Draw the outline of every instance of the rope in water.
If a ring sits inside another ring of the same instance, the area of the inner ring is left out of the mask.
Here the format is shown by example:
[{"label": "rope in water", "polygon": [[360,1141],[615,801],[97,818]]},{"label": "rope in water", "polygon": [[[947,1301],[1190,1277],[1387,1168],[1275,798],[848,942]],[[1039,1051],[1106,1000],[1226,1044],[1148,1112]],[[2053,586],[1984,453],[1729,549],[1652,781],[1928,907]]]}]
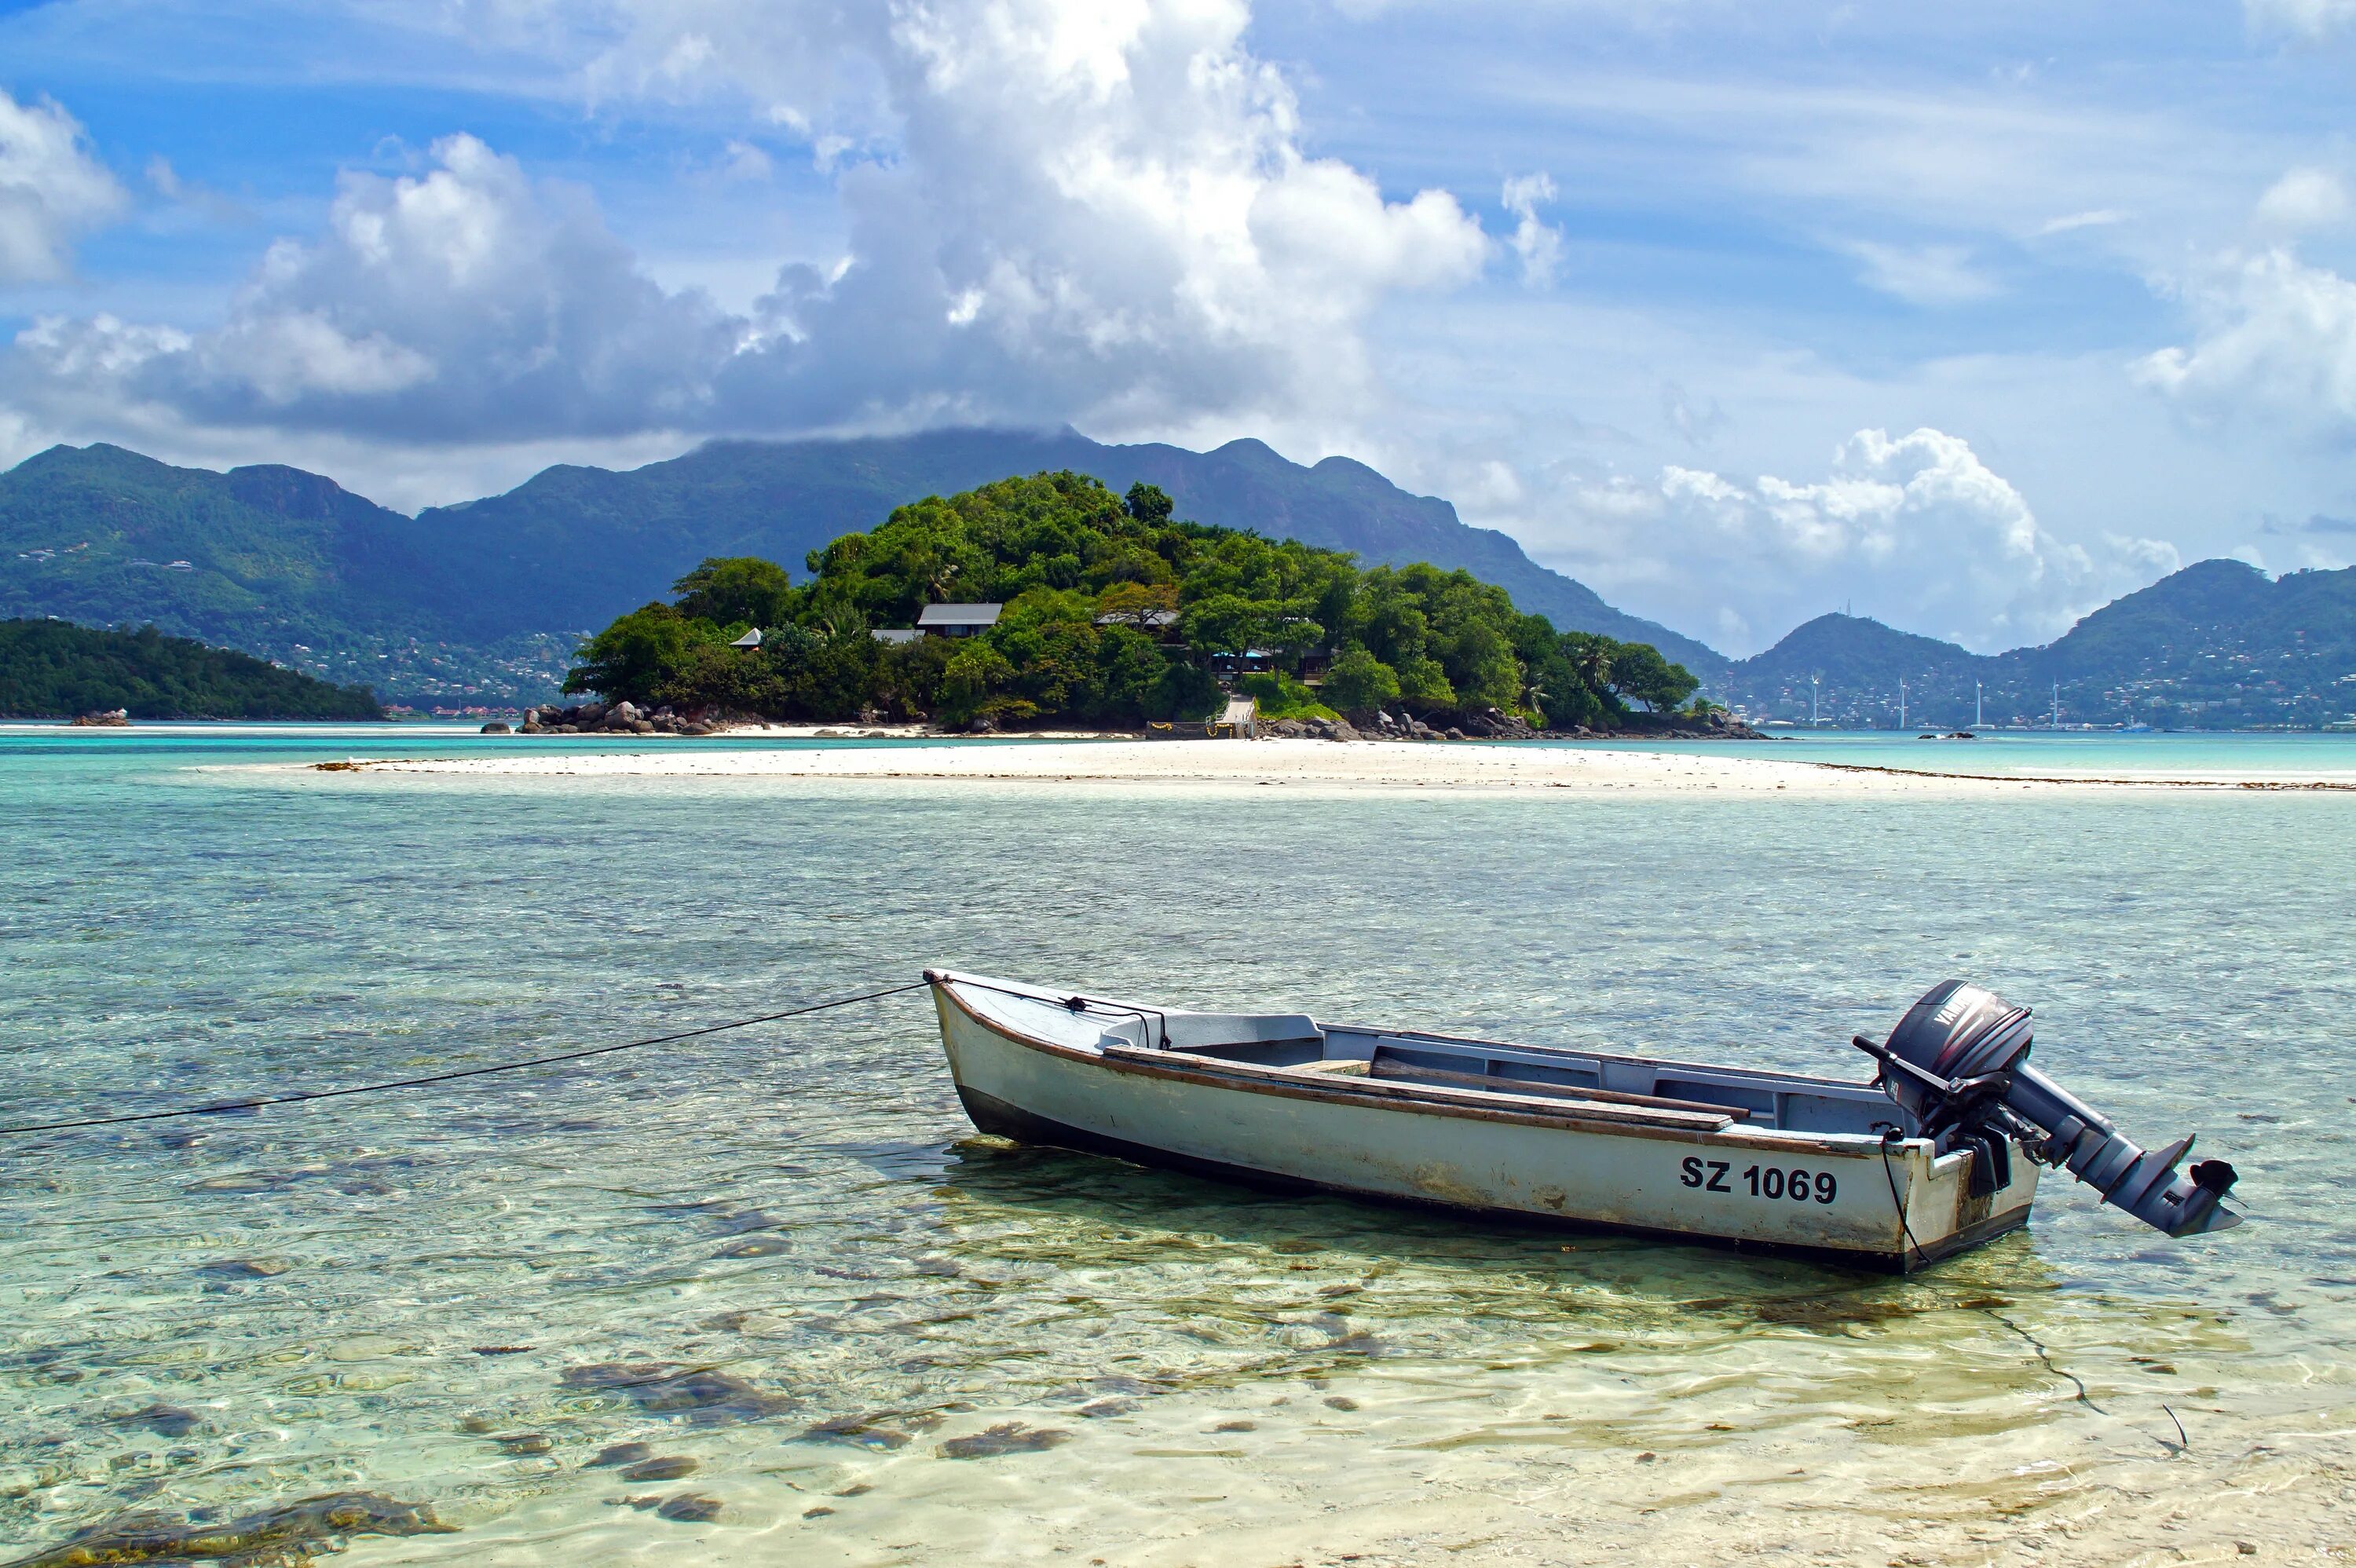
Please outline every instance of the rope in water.
[{"label": "rope in water", "polygon": [[0,1126],[0,1136],[112,1125],[253,1110],[278,1105],[425,1086],[473,1077],[540,1067],[722,1033],[924,989],[930,982],[921,981],[750,1018],[654,1037],[552,1055],[387,1082],[126,1115]]}]

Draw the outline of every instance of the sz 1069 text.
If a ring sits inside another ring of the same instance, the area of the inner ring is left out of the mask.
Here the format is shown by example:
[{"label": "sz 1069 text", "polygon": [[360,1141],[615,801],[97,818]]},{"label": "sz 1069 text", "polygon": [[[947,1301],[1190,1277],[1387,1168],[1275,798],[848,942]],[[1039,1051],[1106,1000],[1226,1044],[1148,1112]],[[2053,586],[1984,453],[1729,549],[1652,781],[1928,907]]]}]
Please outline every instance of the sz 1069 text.
[{"label": "sz 1069 text", "polygon": [[1752,1198],[1831,1205],[1837,1194],[1837,1179],[1828,1171],[1811,1172],[1803,1168],[1752,1165],[1741,1171],[1739,1189],[1728,1181],[1731,1162],[1688,1157],[1682,1160],[1681,1185],[1714,1192],[1742,1192]]}]

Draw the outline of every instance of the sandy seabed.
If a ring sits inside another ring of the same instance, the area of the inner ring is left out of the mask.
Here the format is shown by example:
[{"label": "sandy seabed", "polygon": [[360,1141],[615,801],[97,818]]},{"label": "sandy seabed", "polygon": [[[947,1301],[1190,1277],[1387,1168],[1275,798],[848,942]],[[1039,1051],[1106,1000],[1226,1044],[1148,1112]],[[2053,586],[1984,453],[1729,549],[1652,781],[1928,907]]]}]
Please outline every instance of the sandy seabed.
[{"label": "sandy seabed", "polygon": [[319,771],[522,778],[1059,783],[1199,788],[1633,792],[1642,794],[1987,795],[2128,789],[2356,790],[2347,780],[2231,777],[2102,777],[2081,773],[2013,778],[1791,761],[1748,752],[1695,753],[1489,743],[1257,740],[988,741],[944,739],[934,744],[757,751],[702,749],[687,741],[676,750],[588,754],[568,752],[477,758],[356,760],[303,765]]}]

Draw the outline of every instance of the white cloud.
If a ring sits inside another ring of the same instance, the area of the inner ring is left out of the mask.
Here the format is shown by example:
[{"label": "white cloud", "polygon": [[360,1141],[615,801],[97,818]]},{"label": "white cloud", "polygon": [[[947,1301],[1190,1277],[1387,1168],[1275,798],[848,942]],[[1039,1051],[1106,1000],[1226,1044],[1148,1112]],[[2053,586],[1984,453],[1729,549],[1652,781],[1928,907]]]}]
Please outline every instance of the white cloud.
[{"label": "white cloud", "polygon": [[[491,441],[654,430],[768,433],[954,421],[1077,421],[1108,434],[1197,420],[1364,406],[1375,380],[1362,329],[1377,304],[1399,290],[1446,289],[1476,277],[1490,248],[1477,223],[1438,189],[1392,200],[1359,169],[1301,150],[1290,87],[1243,44],[1248,10],[1236,0],[938,0],[892,6],[496,1],[462,11],[467,24],[573,52],[586,96],[729,100],[828,150],[849,228],[844,251],[781,266],[774,287],[743,315],[652,283],[581,191],[530,180],[517,164],[467,135],[436,144],[434,168],[410,179],[347,176],[323,235],[273,247],[220,328],[138,363],[111,389],[206,427],[335,429],[408,440]],[[56,354],[102,329],[51,322],[20,340],[12,370],[22,396],[69,398]]]},{"label": "white cloud", "polygon": [[2244,13],[2254,27],[2265,32],[2287,34],[2309,39],[2324,38],[2356,23],[2356,0],[2244,0]]},{"label": "white cloud", "polygon": [[2044,238],[2083,229],[2113,227],[2126,220],[2130,214],[2116,208],[2097,208],[2062,215],[2037,224],[2031,231],[2034,237]]},{"label": "white cloud", "polygon": [[2205,415],[2227,418],[2252,406],[2311,431],[2341,435],[2356,429],[2356,283],[2327,269],[2308,265],[2284,247],[2226,258],[2217,272],[2189,292],[2187,302],[2201,327],[2190,347],[2168,347],[2146,357],[2136,368],[2141,380]]},{"label": "white cloud", "polygon": [[2356,432],[2356,283],[2330,269],[2304,261],[2293,245],[2301,233],[2346,224],[2352,211],[2350,195],[2340,177],[2326,170],[2305,166],[2286,172],[2262,195],[2252,215],[2254,229],[2274,238],[2258,249],[2221,251],[2205,267],[2168,285],[2182,304],[2194,329],[2190,344],[2166,347],[2133,365],[2136,379],[2168,395],[2186,411],[2220,422],[2251,412],[2303,435],[2340,441]]},{"label": "white cloud", "polygon": [[2288,172],[2265,193],[2256,207],[2255,219],[2260,227],[2273,232],[2288,235],[2333,227],[2345,221],[2350,214],[2350,197],[2340,179],[2325,169],[2301,168]]},{"label": "white cloud", "polygon": [[61,106],[45,101],[27,105],[0,90],[0,284],[53,280],[69,274],[74,240],[116,216],[124,207],[125,195],[111,173],[93,157],[81,126]]},{"label": "white cloud", "polygon": [[1914,304],[1932,307],[1953,306],[1988,298],[1998,291],[1996,283],[1973,266],[1968,250],[1953,244],[1905,247],[1855,240],[1845,247],[1866,265],[1860,280],[1873,289]]},{"label": "white cloud", "polygon": [[726,158],[720,170],[720,177],[725,180],[753,182],[766,181],[774,173],[774,163],[766,152],[756,144],[741,139],[728,141],[725,149]]},{"label": "white cloud", "polygon": [[1561,231],[1540,221],[1537,215],[1538,206],[1555,200],[1558,191],[1549,175],[1543,172],[1507,178],[1503,185],[1502,203],[1518,220],[1508,243],[1520,261],[1523,281],[1526,286],[1542,287],[1552,283],[1560,261],[1562,240]]},{"label": "white cloud", "polygon": [[2085,612],[2176,567],[2175,549],[2159,541],[2111,536],[2091,548],[2057,539],[2040,524],[2025,498],[1960,437],[1927,427],[1896,438],[1880,430],[1861,430],[1840,447],[1828,475],[1799,482],[1768,475],[1744,478],[1672,464],[1651,485],[1627,478],[1579,486],[1565,499],[1586,526],[1589,551],[1614,550],[1645,560],[1655,580],[1679,579],[1697,620],[1707,613],[1730,654],[1747,655],[1788,628],[1853,599],[1859,613],[1985,652],[2050,640]]},{"label": "white cloud", "polygon": [[128,401],[200,427],[361,428],[380,436],[462,442],[564,432],[616,434],[652,424],[688,425],[709,402],[711,369],[736,343],[740,330],[698,293],[667,293],[644,276],[580,191],[530,182],[517,163],[462,134],[434,144],[433,168],[413,177],[345,176],[321,237],[273,244],[219,327],[194,335],[97,319],[42,318],[17,338],[10,367],[20,389],[46,407]]}]

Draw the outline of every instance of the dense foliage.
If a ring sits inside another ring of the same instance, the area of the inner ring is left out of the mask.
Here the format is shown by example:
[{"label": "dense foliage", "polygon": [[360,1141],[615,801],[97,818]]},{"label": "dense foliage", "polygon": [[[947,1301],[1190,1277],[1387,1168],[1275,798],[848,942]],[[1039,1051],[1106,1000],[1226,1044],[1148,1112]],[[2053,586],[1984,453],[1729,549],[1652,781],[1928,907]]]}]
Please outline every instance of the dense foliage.
[{"label": "dense foliage", "polygon": [[[1093,478],[1066,471],[1003,480],[959,495],[902,506],[872,532],[844,535],[807,558],[812,580],[796,586],[776,564],[747,558],[709,560],[675,584],[677,598],[625,614],[584,644],[565,688],[640,702],[812,720],[846,719],[863,710],[955,722],[1054,718],[1112,724],[1205,716],[1219,699],[1215,671],[1250,658],[1274,667],[1240,679],[1270,714],[1397,706],[1422,717],[1494,709],[1558,727],[1611,723],[1631,699],[1662,710],[1684,703],[1697,683],[1649,645],[1557,630],[1543,617],[1519,613],[1503,589],[1425,564],[1360,569],[1349,554],[1173,519],[1169,496],[1141,482],[1119,497]],[[910,627],[928,603],[1002,603],[999,623],[980,636],[880,643],[873,630]],[[764,633],[757,650],[731,645],[749,627]],[[1321,690],[1302,677],[1330,658]]]},{"label": "dense foliage", "polygon": [[376,720],[384,715],[374,696],[363,687],[336,687],[234,651],[163,635],[151,626],[134,634],[99,630],[59,621],[0,621],[0,716],[60,718],[122,708],[134,719]]}]

